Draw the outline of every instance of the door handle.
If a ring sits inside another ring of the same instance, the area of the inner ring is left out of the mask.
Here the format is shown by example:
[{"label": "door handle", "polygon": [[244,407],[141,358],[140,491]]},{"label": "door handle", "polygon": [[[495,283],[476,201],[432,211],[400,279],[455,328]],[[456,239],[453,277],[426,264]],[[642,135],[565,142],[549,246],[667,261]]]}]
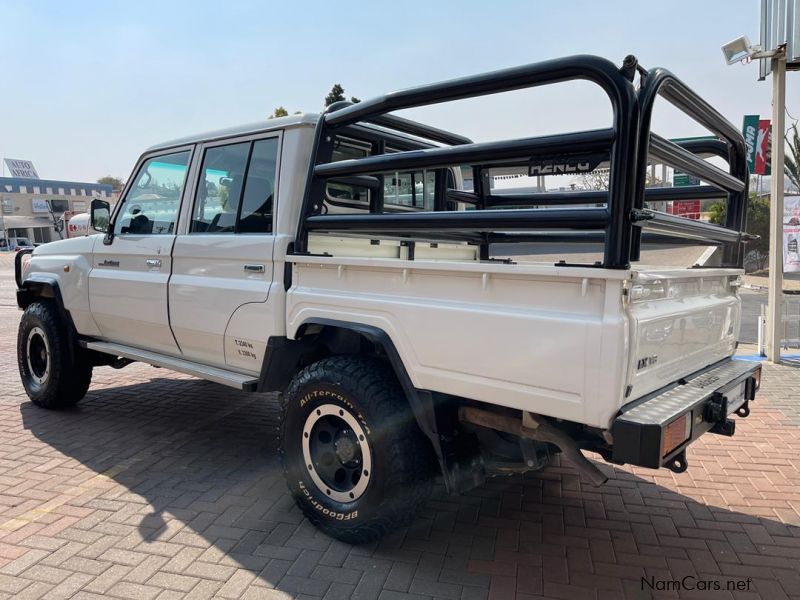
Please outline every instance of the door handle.
[{"label": "door handle", "polygon": [[162,263],[160,259],[147,259],[146,261],[146,265],[151,268],[160,268]]},{"label": "door handle", "polygon": [[245,264],[243,268],[245,272],[252,273],[265,273],[265,266],[262,264]]}]

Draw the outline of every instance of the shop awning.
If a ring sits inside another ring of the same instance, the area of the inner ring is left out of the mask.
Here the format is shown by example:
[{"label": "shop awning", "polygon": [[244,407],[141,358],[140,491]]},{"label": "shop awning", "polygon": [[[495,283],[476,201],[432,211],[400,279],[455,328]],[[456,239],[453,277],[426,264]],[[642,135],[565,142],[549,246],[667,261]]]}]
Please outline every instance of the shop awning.
[{"label": "shop awning", "polygon": [[11,229],[38,228],[52,228],[53,224],[52,219],[48,217],[18,216],[8,216],[4,215],[0,217],[0,228]]}]

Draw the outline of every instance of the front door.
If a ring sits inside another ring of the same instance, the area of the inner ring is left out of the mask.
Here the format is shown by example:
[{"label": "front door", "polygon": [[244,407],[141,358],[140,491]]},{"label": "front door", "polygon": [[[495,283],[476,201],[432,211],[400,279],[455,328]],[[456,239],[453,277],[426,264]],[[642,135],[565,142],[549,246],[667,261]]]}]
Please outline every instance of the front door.
[{"label": "front door", "polygon": [[175,355],[181,353],[169,326],[168,303],[168,285],[171,269],[171,252],[175,237],[175,230],[192,150],[184,149],[149,157],[144,160],[115,213],[111,244],[99,243],[94,246],[93,267],[89,276],[89,292],[91,311],[104,339],[139,348]]},{"label": "front door", "polygon": [[208,143],[198,149],[202,160],[194,191],[187,231],[176,238],[173,253],[172,275],[169,286],[170,320],[175,337],[185,357],[198,362],[256,374],[260,371],[267,339],[274,326],[276,308],[268,301],[273,280],[273,202],[276,192],[280,135],[274,132],[267,137]]}]

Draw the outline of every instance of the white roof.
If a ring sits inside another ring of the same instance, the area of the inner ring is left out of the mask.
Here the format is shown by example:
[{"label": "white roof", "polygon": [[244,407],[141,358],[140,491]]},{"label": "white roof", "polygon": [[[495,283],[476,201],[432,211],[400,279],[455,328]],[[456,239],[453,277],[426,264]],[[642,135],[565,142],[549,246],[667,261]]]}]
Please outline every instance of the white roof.
[{"label": "white roof", "polygon": [[264,120],[252,123],[185,137],[172,140],[151,146],[146,152],[202,142],[265,132],[276,129],[284,129],[299,126],[313,126],[317,124],[320,115],[316,113],[304,113]]}]

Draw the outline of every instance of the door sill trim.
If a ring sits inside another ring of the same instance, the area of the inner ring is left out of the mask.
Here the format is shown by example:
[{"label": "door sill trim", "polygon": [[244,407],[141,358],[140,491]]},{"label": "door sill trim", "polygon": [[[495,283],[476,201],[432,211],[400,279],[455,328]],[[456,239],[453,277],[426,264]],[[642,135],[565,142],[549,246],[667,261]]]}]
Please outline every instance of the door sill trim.
[{"label": "door sill trim", "polygon": [[216,367],[209,366],[187,360],[111,342],[95,341],[83,341],[79,344],[86,349],[117,356],[190,375],[247,392],[256,391],[258,384],[259,378]]}]

